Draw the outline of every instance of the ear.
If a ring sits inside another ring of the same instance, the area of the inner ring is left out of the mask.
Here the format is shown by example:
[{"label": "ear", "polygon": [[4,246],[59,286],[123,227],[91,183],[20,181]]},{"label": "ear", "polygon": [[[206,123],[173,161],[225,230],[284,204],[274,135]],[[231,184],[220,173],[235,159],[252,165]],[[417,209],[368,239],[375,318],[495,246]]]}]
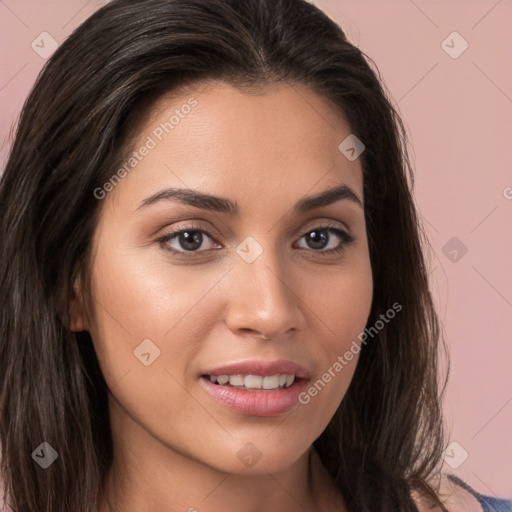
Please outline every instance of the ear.
[{"label": "ear", "polygon": [[81,280],[78,276],[73,285],[70,296],[70,301],[68,307],[68,323],[67,328],[74,332],[87,331],[89,328],[89,324],[87,318],[85,300],[85,293],[81,283]]}]

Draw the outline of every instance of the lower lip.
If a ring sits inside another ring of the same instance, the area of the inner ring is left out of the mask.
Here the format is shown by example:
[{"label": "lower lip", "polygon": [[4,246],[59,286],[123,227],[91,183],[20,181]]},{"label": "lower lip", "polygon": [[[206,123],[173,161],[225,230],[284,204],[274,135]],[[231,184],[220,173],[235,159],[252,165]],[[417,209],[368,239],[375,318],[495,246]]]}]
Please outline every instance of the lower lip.
[{"label": "lower lip", "polygon": [[232,410],[242,415],[267,417],[280,415],[288,411],[298,403],[298,398],[301,392],[303,392],[307,385],[307,381],[303,379],[298,379],[288,388],[277,390],[246,390],[212,383],[209,378],[201,377],[200,383],[206,391],[223,405]]}]

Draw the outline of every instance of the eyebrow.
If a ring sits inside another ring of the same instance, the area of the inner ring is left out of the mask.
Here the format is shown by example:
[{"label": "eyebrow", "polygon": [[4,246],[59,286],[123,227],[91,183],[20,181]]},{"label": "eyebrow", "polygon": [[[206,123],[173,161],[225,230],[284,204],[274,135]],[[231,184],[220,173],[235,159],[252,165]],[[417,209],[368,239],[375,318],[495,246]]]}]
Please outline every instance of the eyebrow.
[{"label": "eyebrow", "polygon": [[[142,201],[141,205],[137,208],[138,210],[156,203],[163,200],[177,200],[182,203],[202,209],[226,214],[235,217],[239,215],[240,211],[240,207],[238,203],[229,199],[198,192],[190,189],[174,188],[169,188],[156,193]],[[354,191],[344,183],[333,188],[324,191],[316,195],[302,198],[297,202],[293,209],[297,213],[305,213],[318,208],[327,206],[341,200],[348,200],[357,204],[363,209],[362,202]]]}]

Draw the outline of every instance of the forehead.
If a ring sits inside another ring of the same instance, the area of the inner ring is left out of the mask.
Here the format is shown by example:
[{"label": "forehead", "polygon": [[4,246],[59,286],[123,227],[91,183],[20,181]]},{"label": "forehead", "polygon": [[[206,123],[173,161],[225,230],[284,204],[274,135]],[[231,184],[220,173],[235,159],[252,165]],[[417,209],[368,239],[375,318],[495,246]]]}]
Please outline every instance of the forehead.
[{"label": "forehead", "polygon": [[[291,145],[307,140],[308,146],[297,145],[293,148],[295,154],[312,147],[334,145],[337,149],[339,136],[350,132],[350,128],[340,109],[305,85],[282,83],[255,87],[241,90],[225,82],[207,81],[166,94],[157,101],[147,113],[141,128],[141,135],[157,130],[161,122],[172,120],[170,133],[164,130],[163,138],[170,142],[174,139],[178,141],[181,133],[186,136],[190,144],[197,143],[207,137],[211,141],[229,139],[243,144],[239,151],[250,149],[256,154],[258,148],[257,144],[264,144],[269,150],[272,142],[277,150],[287,143]],[[222,149],[231,149],[234,154],[237,147],[234,143],[229,146],[223,145]]]},{"label": "forehead", "polygon": [[132,148],[135,152],[145,147],[149,147],[133,166],[116,193],[125,188],[131,196],[148,195],[165,186],[197,189],[214,194],[229,190],[228,195],[241,198],[239,202],[252,199],[270,190],[284,198],[300,196],[343,183],[358,191],[362,199],[362,173],[359,159],[350,162],[341,152],[339,146],[351,133],[349,124],[329,101],[306,86],[297,84],[275,84],[242,91],[224,82],[202,82],[164,95],[147,110],[135,130]]}]

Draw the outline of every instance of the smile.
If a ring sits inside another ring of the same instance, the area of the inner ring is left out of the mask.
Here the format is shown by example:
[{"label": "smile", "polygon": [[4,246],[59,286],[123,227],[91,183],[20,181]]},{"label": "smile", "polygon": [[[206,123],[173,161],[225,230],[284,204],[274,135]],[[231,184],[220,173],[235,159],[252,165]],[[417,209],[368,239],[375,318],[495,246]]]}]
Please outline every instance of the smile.
[{"label": "smile", "polygon": [[277,416],[288,411],[299,403],[298,398],[300,394],[307,386],[311,374],[308,369],[292,361],[284,360],[265,361],[261,360],[252,360],[228,364],[202,372],[199,376],[199,382],[201,386],[215,403],[236,413],[251,416]]},{"label": "smile", "polygon": [[288,388],[292,385],[295,380],[295,374],[278,374],[270,376],[248,375],[234,374],[236,375],[209,375],[210,382],[223,386],[233,387],[238,389],[255,390],[261,389],[266,390],[276,390]]}]

